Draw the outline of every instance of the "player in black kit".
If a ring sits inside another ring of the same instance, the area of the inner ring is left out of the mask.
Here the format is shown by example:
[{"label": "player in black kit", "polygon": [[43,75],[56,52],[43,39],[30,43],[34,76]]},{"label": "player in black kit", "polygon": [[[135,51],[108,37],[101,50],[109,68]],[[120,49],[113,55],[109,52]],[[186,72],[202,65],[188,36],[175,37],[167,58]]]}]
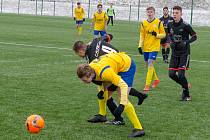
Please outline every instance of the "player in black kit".
[{"label": "player in black kit", "polygon": [[168,28],[167,30],[169,22],[173,22],[173,17],[169,16],[169,12],[168,7],[164,7],[163,10],[163,15],[160,19],[164,26],[165,31],[166,33],[166,37],[162,39],[161,38],[162,53],[163,61],[166,63],[168,63],[168,58],[170,51],[170,41],[168,35],[167,36],[168,32],[167,34]]},{"label": "player in black kit", "polygon": [[182,13],[182,8],[179,6],[174,6],[173,9],[173,17],[174,21],[168,24],[168,31],[171,42],[170,47],[171,45],[172,53],[171,58],[169,66],[169,77],[177,83],[182,86],[183,90],[182,94],[181,101],[190,101],[191,99],[189,92],[188,82],[185,76],[185,69],[186,71],[189,67],[190,55],[190,43],[194,42],[197,38],[197,37],[196,33],[188,23],[184,22],[182,18],[181,19]]},{"label": "player in black kit", "polygon": [[[77,55],[78,55],[83,58],[87,58],[86,59],[88,62],[89,63],[93,61],[94,59],[98,58],[103,55],[108,53],[112,53],[119,52],[119,50],[112,46],[110,43],[113,37],[111,34],[106,35],[108,36],[93,39],[92,43],[86,44],[84,42],[80,41],[75,42],[73,49]],[[114,111],[117,107],[116,103],[114,102],[113,98],[110,99],[106,101],[105,98],[104,97],[104,93],[103,91],[99,91],[99,93],[97,94],[99,101],[99,113],[92,118],[87,121],[95,123],[99,122],[103,122],[107,121],[106,116],[106,111],[100,111],[101,110],[103,110],[104,106],[103,102],[107,101],[106,102],[109,109],[112,114],[114,113]],[[131,88],[129,95],[138,97],[138,105],[141,105],[143,102],[146,97],[147,99],[147,94],[142,93],[133,88]],[[116,90],[118,88],[114,85],[112,85],[108,88],[109,92],[112,92]],[[124,123],[124,121],[114,121],[113,119],[112,124],[119,125],[123,125]],[[100,81],[91,81],[97,85],[102,85],[102,82]]]}]

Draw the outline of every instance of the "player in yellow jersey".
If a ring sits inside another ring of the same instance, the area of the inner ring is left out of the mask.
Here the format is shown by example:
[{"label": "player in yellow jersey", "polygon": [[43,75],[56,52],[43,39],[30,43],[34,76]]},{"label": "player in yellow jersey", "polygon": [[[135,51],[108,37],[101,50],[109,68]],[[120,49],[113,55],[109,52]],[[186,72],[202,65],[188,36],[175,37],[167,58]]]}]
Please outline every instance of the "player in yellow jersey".
[{"label": "player in yellow jersey", "polygon": [[156,59],[157,55],[160,50],[160,40],[166,36],[164,29],[163,24],[158,18],[155,18],[155,11],[154,7],[148,7],[146,10],[148,18],[141,23],[140,34],[140,39],[138,48],[139,52],[139,53],[144,55],[144,59],[147,65],[148,69],[147,71],[146,82],[145,86],[143,90],[145,91],[149,91],[152,80],[154,80],[152,87],[153,88],[154,88],[158,85],[160,81],[158,78],[154,68],[154,63]]},{"label": "player in yellow jersey", "polygon": [[[114,111],[115,121],[113,122],[117,123],[118,119],[120,122],[122,119],[121,115],[124,110],[132,124],[135,126],[132,132],[129,136],[132,137],[140,137],[145,135],[145,133],[141,124],[135,112],[135,110],[133,106],[129,101],[128,99],[128,95],[132,86],[136,69],[136,66],[134,62],[129,56],[124,53],[111,53],[102,56],[98,59],[93,60],[90,64],[82,64],[78,66],[77,70],[77,74],[80,79],[84,82],[86,83],[90,83],[94,80],[98,81],[102,81],[104,86],[105,90],[109,90],[106,88],[109,87],[111,83],[118,87],[120,104],[118,106]],[[108,98],[111,98],[112,94],[113,93],[109,92]]]},{"label": "player in yellow jersey", "polygon": [[108,17],[107,15],[102,9],[102,4],[98,4],[97,7],[97,12],[94,13],[92,21],[91,28],[95,29],[94,30],[94,37],[97,38],[99,34],[99,32],[101,36],[105,36],[107,33],[106,34],[107,26]]},{"label": "player in yellow jersey", "polygon": [[74,20],[76,20],[76,25],[78,26],[76,26],[78,33],[78,35],[81,35],[82,33],[82,26],[81,26],[85,20],[85,11],[83,7],[82,7],[80,2],[77,2],[77,6],[74,10]]}]

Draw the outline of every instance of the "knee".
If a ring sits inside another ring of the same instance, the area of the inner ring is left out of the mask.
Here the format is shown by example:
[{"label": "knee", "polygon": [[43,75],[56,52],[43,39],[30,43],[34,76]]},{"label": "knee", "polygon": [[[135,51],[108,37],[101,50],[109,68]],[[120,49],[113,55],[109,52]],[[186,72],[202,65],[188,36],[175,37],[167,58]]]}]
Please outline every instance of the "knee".
[{"label": "knee", "polygon": [[176,71],[172,70],[169,70],[169,76],[172,80],[176,75]]},{"label": "knee", "polygon": [[185,78],[185,76],[184,72],[178,72],[178,78],[181,79]]}]

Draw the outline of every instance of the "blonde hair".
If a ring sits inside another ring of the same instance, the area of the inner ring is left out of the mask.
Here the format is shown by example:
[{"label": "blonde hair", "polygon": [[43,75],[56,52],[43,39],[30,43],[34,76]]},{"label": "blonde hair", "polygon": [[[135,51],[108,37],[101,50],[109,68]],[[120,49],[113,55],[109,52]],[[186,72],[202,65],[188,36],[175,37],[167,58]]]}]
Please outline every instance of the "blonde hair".
[{"label": "blonde hair", "polygon": [[77,68],[77,76],[80,78],[86,77],[90,77],[94,72],[93,68],[92,68],[87,64],[80,64]]}]

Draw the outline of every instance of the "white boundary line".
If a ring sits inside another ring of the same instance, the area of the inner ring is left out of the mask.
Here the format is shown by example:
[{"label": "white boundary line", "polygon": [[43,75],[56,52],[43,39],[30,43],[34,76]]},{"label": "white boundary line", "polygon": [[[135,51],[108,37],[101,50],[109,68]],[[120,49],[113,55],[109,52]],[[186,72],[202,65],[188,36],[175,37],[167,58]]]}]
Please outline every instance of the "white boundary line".
[{"label": "white boundary line", "polygon": [[[71,50],[72,52],[72,49],[66,48],[53,47],[47,46],[32,45],[28,44],[20,44],[8,42],[1,42],[0,40],[0,44],[11,45],[19,46],[32,47],[43,48],[50,49],[65,50]],[[193,62],[206,63],[210,63],[210,61],[195,60],[189,60]],[[131,56],[135,56],[136,57],[141,55],[129,54]],[[163,57],[159,57],[157,58],[161,58]],[[71,56],[73,55],[68,55]],[[67,56],[66,54],[65,56]]]}]

